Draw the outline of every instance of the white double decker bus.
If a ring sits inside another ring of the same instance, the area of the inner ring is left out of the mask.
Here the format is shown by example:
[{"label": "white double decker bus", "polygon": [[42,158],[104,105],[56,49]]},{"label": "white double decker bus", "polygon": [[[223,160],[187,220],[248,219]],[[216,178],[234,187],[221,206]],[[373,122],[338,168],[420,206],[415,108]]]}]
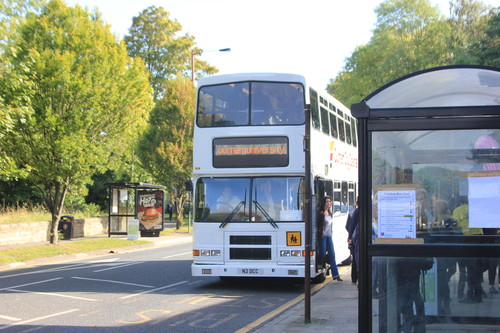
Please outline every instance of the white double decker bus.
[{"label": "white double decker bus", "polygon": [[[308,185],[313,193],[311,228],[311,277],[317,282],[324,281],[327,269],[323,261],[317,258],[316,213],[319,201],[327,194],[334,199],[334,242],[337,262],[349,256],[345,226],[348,213],[354,208],[357,190],[357,137],[355,121],[346,107],[330,96],[308,87],[304,77],[294,74],[252,73],[214,76],[200,79],[198,86],[196,118],[194,130],[194,167],[193,174],[194,196],[193,253],[192,276],[245,277],[305,277],[305,190]],[[304,145],[306,126],[310,126],[311,184],[305,182],[306,163]],[[305,124],[305,110],[310,104],[311,124]]]}]

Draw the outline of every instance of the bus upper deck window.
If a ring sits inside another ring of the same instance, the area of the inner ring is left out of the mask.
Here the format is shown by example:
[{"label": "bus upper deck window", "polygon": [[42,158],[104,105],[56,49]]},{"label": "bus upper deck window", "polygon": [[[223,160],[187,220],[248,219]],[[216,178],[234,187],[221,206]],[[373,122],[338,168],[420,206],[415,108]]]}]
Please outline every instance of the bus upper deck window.
[{"label": "bus upper deck window", "polygon": [[274,125],[297,124],[303,124],[305,119],[304,110],[304,95],[302,85],[288,83],[254,82],[251,86],[251,125]]}]

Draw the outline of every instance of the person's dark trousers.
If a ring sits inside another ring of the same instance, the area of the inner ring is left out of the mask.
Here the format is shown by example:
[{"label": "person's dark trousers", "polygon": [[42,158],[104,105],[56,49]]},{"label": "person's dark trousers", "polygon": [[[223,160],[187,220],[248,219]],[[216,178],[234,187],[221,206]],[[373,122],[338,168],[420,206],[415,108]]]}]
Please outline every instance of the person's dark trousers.
[{"label": "person's dark trousers", "polygon": [[356,283],[358,280],[358,271],[356,261],[354,258],[354,250],[351,250],[352,261],[351,262],[351,279],[352,283]]},{"label": "person's dark trousers", "polygon": [[499,285],[500,283],[500,273],[499,260],[496,258],[489,258],[488,260],[487,258],[488,272],[488,280],[490,287],[495,287],[495,281],[497,273],[497,269],[498,267],[499,281]]}]

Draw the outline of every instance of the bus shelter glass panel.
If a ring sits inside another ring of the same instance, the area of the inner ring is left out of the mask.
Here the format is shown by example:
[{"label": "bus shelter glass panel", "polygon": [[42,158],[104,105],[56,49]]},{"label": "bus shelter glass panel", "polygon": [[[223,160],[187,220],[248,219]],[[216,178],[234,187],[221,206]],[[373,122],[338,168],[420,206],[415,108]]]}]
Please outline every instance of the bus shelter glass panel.
[{"label": "bus shelter glass panel", "polygon": [[127,215],[134,214],[135,210],[135,193],[134,189],[124,188],[113,188],[112,198],[113,200],[111,210],[111,214],[116,215]]},{"label": "bus shelter glass panel", "polygon": [[133,216],[110,216],[110,232],[113,233],[126,233],[127,231],[128,220],[129,218],[133,218]]},{"label": "bus shelter glass panel", "polygon": [[500,322],[497,317],[500,304],[500,297],[488,285],[494,284],[492,272],[493,267],[498,268],[498,258],[456,258],[450,257],[418,258],[373,257],[372,262],[372,332],[430,332],[460,330],[466,327],[475,332],[485,332],[497,329]]},{"label": "bus shelter glass panel", "polygon": [[112,201],[111,203],[109,231],[111,233],[124,233],[127,231],[128,219],[135,217],[135,193],[134,189],[128,188],[112,188]]},{"label": "bus shelter glass panel", "polygon": [[378,132],[372,133],[372,209],[373,233],[376,237],[374,243],[404,243],[465,244],[497,244],[499,239],[500,213],[498,206],[500,199],[500,129],[478,129],[473,130],[396,131]]},{"label": "bus shelter glass panel", "polygon": [[305,103],[304,87],[299,83],[265,82],[239,82],[201,87],[198,97],[197,123],[198,127],[222,127],[256,125],[299,125],[305,123],[305,115],[304,111]]},{"label": "bus shelter glass panel", "polygon": [[207,177],[198,179],[196,188],[195,219],[198,222],[243,222],[304,221],[303,211],[304,201],[303,177],[283,177],[211,178]]}]

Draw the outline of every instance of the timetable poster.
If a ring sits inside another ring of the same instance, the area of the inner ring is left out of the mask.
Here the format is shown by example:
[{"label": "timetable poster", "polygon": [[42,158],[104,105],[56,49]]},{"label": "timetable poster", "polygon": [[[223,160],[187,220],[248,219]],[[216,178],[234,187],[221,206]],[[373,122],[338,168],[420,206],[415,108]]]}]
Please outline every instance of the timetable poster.
[{"label": "timetable poster", "polygon": [[398,189],[392,188],[390,189],[379,189],[378,194],[378,237],[381,238],[408,238],[406,239],[416,238],[416,189],[414,188]]}]

